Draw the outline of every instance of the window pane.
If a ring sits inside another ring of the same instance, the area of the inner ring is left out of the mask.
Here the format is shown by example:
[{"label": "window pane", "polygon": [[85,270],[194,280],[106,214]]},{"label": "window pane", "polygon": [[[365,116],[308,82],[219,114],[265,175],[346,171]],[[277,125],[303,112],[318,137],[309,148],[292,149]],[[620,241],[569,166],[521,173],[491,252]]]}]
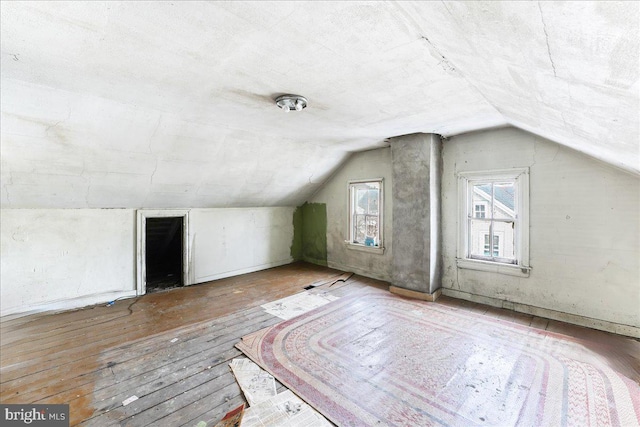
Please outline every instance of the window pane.
[{"label": "window pane", "polygon": [[376,189],[372,189],[368,190],[368,213],[371,214],[378,215],[379,207],[379,191]]},{"label": "window pane", "polygon": [[[528,231],[520,228],[524,224],[523,228],[528,228],[528,212],[519,212],[519,207],[528,195],[528,175],[526,169],[521,170],[516,169],[512,171],[480,172],[471,172],[461,175],[460,188],[465,188],[464,200],[464,207],[458,253],[465,258],[500,263],[518,264],[518,259],[522,258],[524,264],[528,258],[528,248],[521,253],[521,246],[528,243]],[[465,267],[463,262],[460,266]]]},{"label": "window pane", "polygon": [[364,214],[356,214],[354,220],[354,242],[357,243],[364,244],[365,239],[366,227],[366,219]]},{"label": "window pane", "polygon": [[356,183],[350,184],[351,203],[350,212],[352,220],[351,242],[367,246],[381,246],[381,241],[380,217],[381,211],[381,195],[382,187],[380,182],[369,182],[363,183]]},{"label": "window pane", "polygon": [[366,216],[366,233],[364,243],[368,246],[377,246],[378,244],[379,238],[378,216]]},{"label": "window pane", "polygon": [[379,200],[380,188],[379,183],[371,183],[369,184],[359,184],[356,188],[356,205],[357,213],[373,214],[377,215],[379,210]]},{"label": "window pane", "polygon": [[515,189],[514,182],[501,182],[493,184],[494,199],[493,208],[493,218],[508,219],[515,219]]},{"label": "window pane", "polygon": [[471,205],[473,209],[472,216],[476,218],[489,218],[489,213],[487,207],[491,205],[492,183],[477,183],[472,186],[473,195],[472,196],[472,205]]},{"label": "window pane", "polygon": [[483,255],[488,256],[490,256],[489,247],[489,234],[485,234],[484,237]]},{"label": "window pane", "polygon": [[360,187],[356,189],[356,213],[358,214],[362,213],[364,214],[368,212],[369,198],[369,192],[365,187]]},{"label": "window pane", "polygon": [[[469,227],[469,242],[470,256],[490,256],[489,251],[489,235],[490,221],[475,219],[471,219]],[[487,254],[485,255],[485,240],[486,242],[486,248]]]},{"label": "window pane", "polygon": [[492,256],[513,260],[516,258],[515,249],[515,237],[514,222],[494,222],[493,226],[494,234],[494,246],[493,251],[499,253]]}]

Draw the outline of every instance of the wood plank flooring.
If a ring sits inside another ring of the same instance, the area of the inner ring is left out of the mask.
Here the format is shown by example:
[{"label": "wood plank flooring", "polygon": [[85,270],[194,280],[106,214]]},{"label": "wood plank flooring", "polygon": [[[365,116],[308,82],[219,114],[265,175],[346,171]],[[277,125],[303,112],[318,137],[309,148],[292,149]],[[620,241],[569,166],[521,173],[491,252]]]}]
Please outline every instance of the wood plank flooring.
[{"label": "wood plank flooring", "polygon": [[[340,296],[366,291],[369,286],[387,288],[388,284],[358,276],[339,282],[342,272],[305,263],[294,264],[184,288],[180,288],[117,302],[112,307],[100,306],[55,314],[39,314],[0,322],[0,399],[1,403],[66,403],[70,405],[71,425],[94,426],[194,426],[201,420],[213,425],[229,410],[239,405],[244,399],[228,366],[229,360],[242,355],[234,347],[241,337],[281,321],[262,310],[259,305],[300,292],[311,283],[325,283],[316,288]],[[640,344],[635,340],[473,303],[442,297],[436,303],[481,313],[497,318],[570,335],[601,354],[622,373],[640,382]],[[125,407],[121,402],[133,395],[140,398]]]}]

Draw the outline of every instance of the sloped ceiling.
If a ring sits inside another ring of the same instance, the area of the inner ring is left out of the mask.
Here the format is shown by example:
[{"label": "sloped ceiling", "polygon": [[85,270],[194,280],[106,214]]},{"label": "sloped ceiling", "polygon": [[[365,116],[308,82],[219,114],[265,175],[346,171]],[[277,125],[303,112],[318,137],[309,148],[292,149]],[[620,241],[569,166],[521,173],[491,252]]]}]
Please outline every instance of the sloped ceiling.
[{"label": "sloped ceiling", "polygon": [[[1,8],[1,201],[3,207],[205,207],[295,205],[303,202],[351,152],[383,146],[386,138],[417,132],[432,132],[447,136],[509,124],[530,131],[636,174],[640,173],[639,120],[640,3],[624,2],[165,2],[3,2]],[[283,113],[272,101],[281,93],[297,93],[309,98],[309,107],[302,112]]]}]

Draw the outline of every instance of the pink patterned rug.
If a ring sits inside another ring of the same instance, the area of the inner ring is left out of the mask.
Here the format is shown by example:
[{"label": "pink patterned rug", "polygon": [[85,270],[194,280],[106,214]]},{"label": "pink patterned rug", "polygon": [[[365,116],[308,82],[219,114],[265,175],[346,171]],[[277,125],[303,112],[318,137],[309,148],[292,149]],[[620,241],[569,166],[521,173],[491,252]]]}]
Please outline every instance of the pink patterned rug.
[{"label": "pink patterned rug", "polygon": [[589,426],[594,425],[631,426],[640,424],[640,388],[638,384],[614,371],[596,354],[564,336],[510,323],[437,304],[405,299],[386,292],[376,291],[369,294],[343,298],[300,316],[244,337],[237,347],[338,426],[421,426],[442,425],[465,426],[483,425],[504,426]]}]

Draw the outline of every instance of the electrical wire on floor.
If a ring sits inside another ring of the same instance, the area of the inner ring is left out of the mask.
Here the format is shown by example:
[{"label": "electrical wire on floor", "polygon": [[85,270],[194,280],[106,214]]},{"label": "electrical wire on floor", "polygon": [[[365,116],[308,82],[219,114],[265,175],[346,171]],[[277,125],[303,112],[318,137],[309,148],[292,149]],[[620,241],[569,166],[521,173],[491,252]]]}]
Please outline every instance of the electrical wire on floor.
[{"label": "electrical wire on floor", "polygon": [[[126,308],[129,312],[128,316],[132,315],[133,313],[132,307],[141,299],[137,297],[133,297],[136,299]],[[114,305],[116,301],[127,298],[131,298],[127,296],[124,296],[108,302],[105,307],[110,307]]]}]

